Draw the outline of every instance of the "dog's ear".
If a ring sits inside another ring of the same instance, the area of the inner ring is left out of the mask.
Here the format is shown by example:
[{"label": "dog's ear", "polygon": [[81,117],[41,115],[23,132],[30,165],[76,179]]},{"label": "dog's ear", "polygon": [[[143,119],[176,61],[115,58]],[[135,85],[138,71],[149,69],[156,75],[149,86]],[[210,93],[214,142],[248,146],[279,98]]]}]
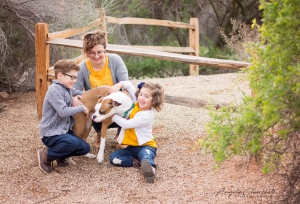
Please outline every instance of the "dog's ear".
[{"label": "dog's ear", "polygon": [[116,101],[112,101],[112,106],[120,106],[122,104]]},{"label": "dog's ear", "polygon": [[104,96],[101,95],[97,95],[97,98],[100,99]]},{"label": "dog's ear", "polygon": [[97,95],[98,99],[97,103],[101,103],[103,101],[104,97],[100,95]]}]

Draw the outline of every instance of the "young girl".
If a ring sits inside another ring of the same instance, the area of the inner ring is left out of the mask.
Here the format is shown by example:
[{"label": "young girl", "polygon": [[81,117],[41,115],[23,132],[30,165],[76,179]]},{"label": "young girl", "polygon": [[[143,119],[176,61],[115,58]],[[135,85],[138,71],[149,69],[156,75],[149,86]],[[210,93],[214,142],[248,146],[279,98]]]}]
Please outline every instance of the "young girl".
[{"label": "young girl", "polygon": [[[114,165],[128,167],[135,166],[136,164],[140,165],[147,183],[154,183],[154,178],[156,167],[154,160],[156,153],[156,144],[152,134],[152,129],[154,118],[154,110],[161,111],[164,100],[164,90],[159,84],[147,83],[141,82],[138,86],[138,88],[135,94],[136,98],[134,99],[135,105],[130,115],[128,120],[117,115],[114,115],[112,120],[122,128],[118,139],[120,144],[122,144],[123,149],[118,149],[110,155],[110,162]],[[124,81],[117,84],[119,88],[123,88],[129,91],[131,96],[135,89],[129,81]]]}]

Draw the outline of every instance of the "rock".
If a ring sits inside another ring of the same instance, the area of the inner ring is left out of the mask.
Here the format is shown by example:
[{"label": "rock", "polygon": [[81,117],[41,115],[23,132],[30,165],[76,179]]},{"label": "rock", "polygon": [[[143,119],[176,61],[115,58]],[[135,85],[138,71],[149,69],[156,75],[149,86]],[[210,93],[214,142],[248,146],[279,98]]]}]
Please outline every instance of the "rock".
[{"label": "rock", "polygon": [[8,96],[7,92],[0,92],[0,98],[4,99],[8,98]]}]

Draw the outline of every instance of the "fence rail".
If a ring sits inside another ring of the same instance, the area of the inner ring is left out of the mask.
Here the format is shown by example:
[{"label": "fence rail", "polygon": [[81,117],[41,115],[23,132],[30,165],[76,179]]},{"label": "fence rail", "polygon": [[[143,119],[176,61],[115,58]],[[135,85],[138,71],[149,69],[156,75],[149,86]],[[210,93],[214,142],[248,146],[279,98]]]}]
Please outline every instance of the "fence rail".
[{"label": "fence rail", "polygon": [[106,22],[114,24],[120,24],[118,25],[125,24],[146,25],[160,26],[164,26],[173,28],[178,29],[176,28],[194,29],[192,30],[197,29],[197,27],[198,25],[189,24],[181,22],[176,22],[165,20],[150,19],[140,18],[132,18],[128,17],[122,18],[118,18],[107,16],[106,17]]}]

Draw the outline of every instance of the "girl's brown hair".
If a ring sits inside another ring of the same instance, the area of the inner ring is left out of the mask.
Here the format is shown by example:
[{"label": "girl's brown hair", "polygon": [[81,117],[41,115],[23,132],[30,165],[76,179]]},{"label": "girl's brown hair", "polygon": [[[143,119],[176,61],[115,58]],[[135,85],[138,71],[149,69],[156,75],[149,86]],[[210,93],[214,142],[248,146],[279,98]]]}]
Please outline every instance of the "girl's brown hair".
[{"label": "girl's brown hair", "polygon": [[143,88],[147,88],[151,91],[152,101],[152,105],[153,109],[154,109],[159,112],[160,111],[162,110],[164,101],[164,90],[162,86],[160,84],[156,83],[146,82],[148,83],[141,82],[138,86],[137,90],[135,94],[137,99],[141,89]]},{"label": "girl's brown hair", "polygon": [[95,32],[91,32],[84,35],[83,42],[83,54],[87,56],[94,46],[99,45],[103,45],[104,49],[106,49],[106,43],[105,36],[105,32],[101,31],[97,31]]}]

